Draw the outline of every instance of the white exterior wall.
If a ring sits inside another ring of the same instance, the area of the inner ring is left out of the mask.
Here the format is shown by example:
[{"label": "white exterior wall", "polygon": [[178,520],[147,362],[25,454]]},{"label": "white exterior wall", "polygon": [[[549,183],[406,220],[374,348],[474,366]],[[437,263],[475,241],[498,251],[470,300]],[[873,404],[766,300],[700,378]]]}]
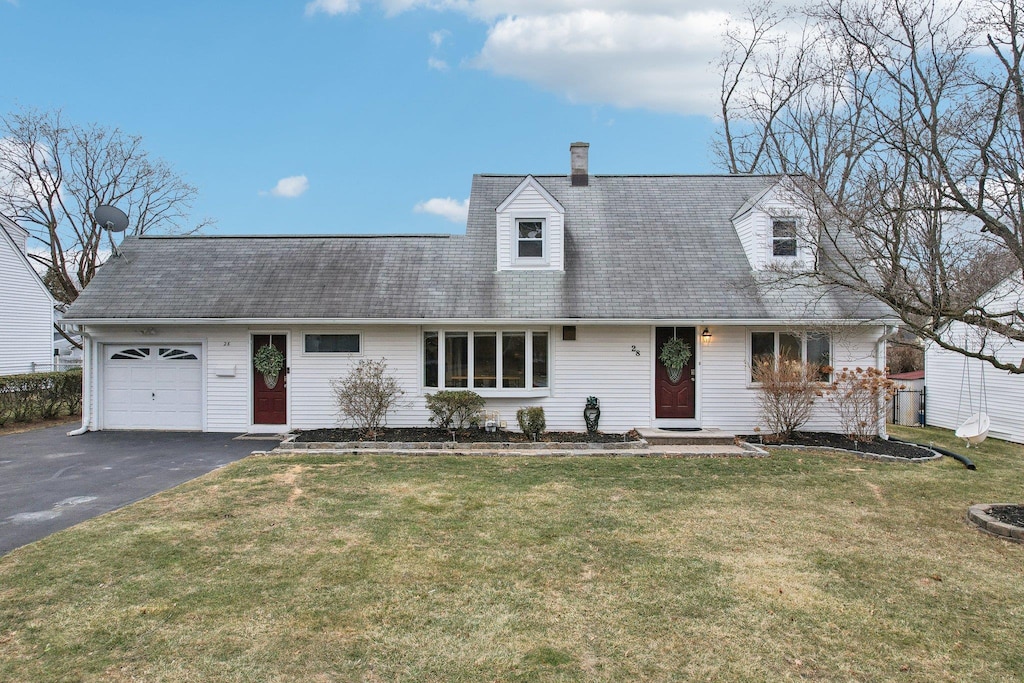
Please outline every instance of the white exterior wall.
[{"label": "white exterior wall", "polygon": [[[422,387],[422,326],[407,325],[256,327],[199,325],[183,327],[90,327],[86,372],[89,427],[102,428],[98,416],[102,414],[102,360],[106,344],[136,343],[140,344],[201,343],[203,347],[204,399],[204,430],[220,432],[245,432],[252,428],[251,335],[256,334],[288,334],[288,427],[305,429],[341,425],[330,387],[330,379],[344,376],[359,360],[384,358],[406,392],[403,407],[387,418],[390,426],[424,426],[430,423],[423,396],[438,389]],[[584,431],[582,412],[588,395],[598,396],[602,410],[600,429],[615,433],[653,424],[653,325],[577,325],[577,341],[563,341],[561,325],[547,327],[531,326],[532,330],[548,329],[550,344],[550,395],[525,397],[487,397],[487,410],[497,410],[509,430],[517,430],[515,414],[519,407],[537,405],[544,407],[550,431]],[[711,326],[712,340],[708,343],[698,342],[698,420],[701,425],[749,435],[758,424],[757,390],[749,381],[749,331],[766,328]],[[880,326],[853,329],[834,336],[832,353],[836,366],[877,366],[875,340],[883,333]],[[303,348],[304,333],[358,333],[361,337],[360,354],[305,354]],[[832,405],[822,400],[808,429],[827,430],[838,428]],[[439,329],[468,329],[449,325]]]},{"label": "white exterior wall", "polygon": [[[974,358],[967,361],[970,374],[970,384],[965,375],[965,357],[960,354],[942,349],[932,342],[925,346],[926,421],[928,425],[955,430],[971,416],[972,412],[979,412],[984,405],[991,421],[989,436],[1024,444],[1024,376],[1010,374]],[[987,346],[996,348],[999,359],[1019,364],[1024,354],[1024,345],[991,333],[987,339]],[[962,323],[954,323],[949,330],[950,339],[962,344],[965,336],[980,343],[980,336]],[[983,376],[986,392],[980,391]]]},{"label": "white exterior wall", "polygon": [[50,371],[53,367],[53,299],[21,251],[23,231],[15,232],[16,240],[10,236],[4,226],[0,225],[0,331],[0,375]]},{"label": "white exterior wall", "polygon": [[[749,333],[754,330],[787,330],[781,326],[758,327],[719,327],[710,327],[713,339],[707,344],[700,342],[700,410],[702,425],[742,434],[750,434],[760,423],[757,399],[758,388],[750,382]],[[878,367],[875,341],[884,333],[881,326],[833,330],[832,357],[834,367]],[[839,429],[838,419],[833,406],[824,399],[819,399],[815,407],[814,416],[805,428],[812,431],[835,431]]]},{"label": "white exterior wall", "polygon": [[[649,422],[650,380],[648,364],[649,327],[578,326],[576,341],[562,342],[560,325],[548,328],[550,344],[550,395],[541,397],[488,397],[486,410],[499,412],[508,429],[518,430],[515,414],[520,407],[538,405],[544,407],[548,429],[560,431],[581,431],[586,429],[582,414],[587,396],[596,395],[601,399],[601,429],[608,431],[623,431]],[[292,356],[289,385],[293,428],[311,428],[336,425],[340,421],[329,384],[331,378],[344,376],[361,358],[386,359],[389,371],[396,376],[406,393],[403,399],[406,405],[387,419],[390,426],[422,426],[430,424],[424,396],[439,389],[422,387],[421,328],[410,326],[370,326],[366,327],[310,327],[294,328],[290,347]],[[361,333],[361,354],[302,354],[303,333],[354,333]],[[638,358],[632,350],[633,344],[642,352]],[[467,329],[447,325],[444,329]]]},{"label": "white exterior wall", "polygon": [[[498,270],[526,268],[533,270],[547,270],[562,271],[564,267],[564,221],[563,214],[532,186],[527,185],[496,215],[497,225],[497,258]],[[516,218],[541,218],[545,220],[545,246],[546,266],[515,264],[513,246],[516,241],[514,231]]]},{"label": "white exterior wall", "polygon": [[[732,222],[746,254],[752,270],[761,271],[776,263],[790,267],[812,266],[816,257],[817,239],[809,231],[809,217],[806,212],[799,209],[779,196],[779,192],[773,189],[758,201],[755,207],[743,214]],[[772,225],[774,217],[787,217],[794,216],[797,220],[797,257],[773,257]]]}]

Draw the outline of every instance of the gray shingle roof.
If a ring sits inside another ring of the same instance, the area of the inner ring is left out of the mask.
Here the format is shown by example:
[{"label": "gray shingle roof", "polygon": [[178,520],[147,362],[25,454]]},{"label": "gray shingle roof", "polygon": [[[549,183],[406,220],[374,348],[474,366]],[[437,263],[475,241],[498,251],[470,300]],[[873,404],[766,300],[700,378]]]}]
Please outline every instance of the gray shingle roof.
[{"label": "gray shingle roof", "polygon": [[565,208],[566,254],[565,273],[532,271],[496,272],[495,209],[526,176],[476,175],[473,182],[466,235],[367,237],[363,236],[127,238],[121,247],[127,259],[111,259],[82,293],[66,317],[75,319],[122,318],[395,319],[624,319],[745,320],[874,318],[887,315],[883,307],[855,300],[846,292],[824,292],[817,296],[772,293],[756,283],[730,219],[740,207],[778,179],[772,176],[592,176],[587,187],[572,187],[567,176],[535,177]]}]

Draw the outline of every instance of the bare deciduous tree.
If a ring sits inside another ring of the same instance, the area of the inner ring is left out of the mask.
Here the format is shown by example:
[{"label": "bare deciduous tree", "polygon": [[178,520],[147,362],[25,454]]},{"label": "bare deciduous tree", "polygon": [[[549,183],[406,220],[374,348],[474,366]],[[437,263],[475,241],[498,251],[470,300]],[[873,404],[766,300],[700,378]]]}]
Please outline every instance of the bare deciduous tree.
[{"label": "bare deciduous tree", "polygon": [[129,234],[140,235],[155,230],[170,232],[194,232],[210,222],[186,226],[187,215],[197,190],[175,173],[165,161],[152,158],[142,146],[142,138],[94,124],[84,126],[65,123],[60,112],[21,109],[0,118],[0,211],[29,229],[35,246],[28,255],[46,269],[45,280],[56,300],[71,302],[94,275],[104,250],[103,231],[92,216],[97,205],[116,205],[130,216]]},{"label": "bare deciduous tree", "polygon": [[776,15],[766,6],[753,6],[743,24],[729,28],[721,65],[721,123],[714,149],[729,172],[793,174],[787,190],[808,211],[808,234],[819,241],[814,269],[818,281],[869,296],[892,307],[910,330],[921,337],[1014,373],[1024,373],[1024,365],[997,358],[991,346],[979,348],[942,335],[948,324],[958,320],[1024,342],[1024,318],[1018,302],[986,301],[985,295],[1004,279],[1013,278],[1019,291],[1024,291],[1024,51],[1024,16],[1017,0],[977,0],[951,3],[940,0],[826,0],[797,14]]}]

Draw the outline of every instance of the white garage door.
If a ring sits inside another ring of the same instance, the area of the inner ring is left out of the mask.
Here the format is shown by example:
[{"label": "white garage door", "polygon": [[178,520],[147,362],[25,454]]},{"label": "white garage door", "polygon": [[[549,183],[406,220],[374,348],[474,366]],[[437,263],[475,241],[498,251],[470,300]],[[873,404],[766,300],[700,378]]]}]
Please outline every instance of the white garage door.
[{"label": "white garage door", "polygon": [[103,395],[103,428],[109,429],[202,430],[202,374],[201,345],[108,345],[104,346]]}]

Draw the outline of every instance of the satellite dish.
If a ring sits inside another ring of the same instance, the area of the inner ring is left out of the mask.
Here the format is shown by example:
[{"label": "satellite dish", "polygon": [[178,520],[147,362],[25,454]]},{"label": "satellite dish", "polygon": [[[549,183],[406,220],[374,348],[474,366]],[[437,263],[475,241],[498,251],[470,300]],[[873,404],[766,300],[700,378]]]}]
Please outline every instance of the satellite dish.
[{"label": "satellite dish", "polygon": [[110,232],[124,232],[127,228],[129,224],[128,216],[122,211],[115,206],[107,205],[100,205],[94,211],[93,216],[96,222],[104,229]]}]

